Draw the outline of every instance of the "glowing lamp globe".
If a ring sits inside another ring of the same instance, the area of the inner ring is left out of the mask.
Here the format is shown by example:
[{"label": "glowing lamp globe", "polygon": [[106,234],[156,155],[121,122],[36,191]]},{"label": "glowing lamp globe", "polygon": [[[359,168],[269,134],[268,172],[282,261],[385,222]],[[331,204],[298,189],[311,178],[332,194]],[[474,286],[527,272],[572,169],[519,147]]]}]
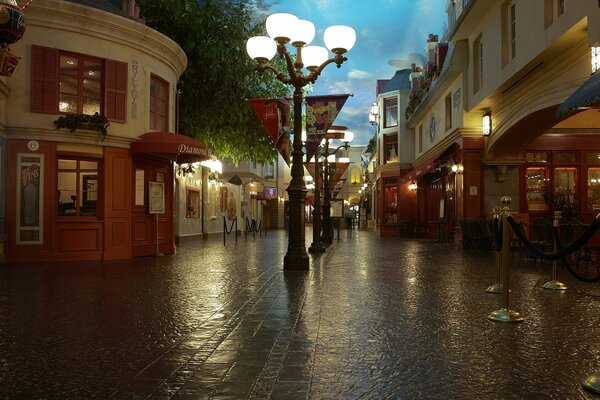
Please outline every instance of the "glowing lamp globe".
[{"label": "glowing lamp globe", "polygon": [[272,39],[277,40],[281,40],[288,42],[291,38],[295,32],[296,26],[298,19],[295,15],[287,13],[275,13],[267,17],[266,22],[266,29],[268,34]]},{"label": "glowing lamp globe", "polygon": [[309,21],[305,20],[300,20],[298,19],[294,25],[291,32],[290,43],[294,44],[308,45],[314,39],[315,33],[315,27],[313,23]]},{"label": "glowing lamp globe", "polygon": [[328,51],[326,48],[319,46],[308,46],[302,49],[302,59],[305,67],[310,70],[318,67],[328,59],[329,55]]},{"label": "glowing lamp globe", "polygon": [[251,38],[247,41],[246,48],[248,54],[251,58],[256,60],[265,62],[273,58],[276,53],[277,49],[277,45],[270,37],[262,36],[256,36]]},{"label": "glowing lamp globe", "polygon": [[327,28],[324,33],[324,42],[328,49],[335,53],[339,52],[343,53],[348,51],[354,46],[356,39],[356,34],[353,28],[346,26],[340,25],[336,25]]}]

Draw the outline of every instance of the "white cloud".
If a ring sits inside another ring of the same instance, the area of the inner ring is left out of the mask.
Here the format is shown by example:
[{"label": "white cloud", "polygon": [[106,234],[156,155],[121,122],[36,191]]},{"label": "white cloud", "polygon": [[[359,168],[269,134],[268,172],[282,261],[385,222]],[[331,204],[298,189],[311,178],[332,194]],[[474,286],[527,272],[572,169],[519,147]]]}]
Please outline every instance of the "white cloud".
[{"label": "white cloud", "polygon": [[352,80],[352,79],[356,80],[367,79],[371,79],[373,78],[373,74],[369,72],[353,69],[348,73],[348,78]]}]

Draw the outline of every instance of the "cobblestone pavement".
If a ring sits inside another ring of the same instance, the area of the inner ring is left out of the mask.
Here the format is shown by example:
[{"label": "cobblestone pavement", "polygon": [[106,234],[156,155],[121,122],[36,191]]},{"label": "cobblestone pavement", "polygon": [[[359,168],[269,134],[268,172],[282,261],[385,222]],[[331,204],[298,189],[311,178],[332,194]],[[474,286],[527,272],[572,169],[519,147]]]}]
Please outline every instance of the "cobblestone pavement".
[{"label": "cobblestone pavement", "polygon": [[350,399],[600,399],[580,386],[584,377],[600,370],[600,285],[580,283],[562,271],[560,278],[570,287],[565,293],[539,288],[550,277],[550,266],[531,262],[513,263],[511,307],[525,316],[524,323],[499,323],[488,320],[487,315],[500,307],[500,296],[483,292],[496,277],[491,253],[473,253],[426,241],[379,237],[374,231],[342,231],[326,254],[313,257],[310,272],[284,272],[281,265],[288,243],[283,231],[269,231],[267,236],[229,238],[225,247],[221,237],[183,240],[175,256],[146,258],[123,262],[95,262],[0,265],[0,398],[14,399]]}]

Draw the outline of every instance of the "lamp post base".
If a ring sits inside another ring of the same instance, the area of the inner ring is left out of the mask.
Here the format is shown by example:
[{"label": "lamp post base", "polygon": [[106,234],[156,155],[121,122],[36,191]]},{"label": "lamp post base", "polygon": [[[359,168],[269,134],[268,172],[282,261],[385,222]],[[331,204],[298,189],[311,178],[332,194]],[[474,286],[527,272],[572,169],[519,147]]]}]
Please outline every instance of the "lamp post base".
[{"label": "lamp post base", "polygon": [[305,252],[297,254],[291,254],[289,251],[284,257],[284,270],[309,270],[310,261],[307,253]]},{"label": "lamp post base", "polygon": [[595,393],[600,394],[600,373],[594,373],[586,378],[582,383],[582,386],[587,389]]},{"label": "lamp post base", "polygon": [[522,322],[524,319],[519,312],[513,310],[505,309],[507,308],[502,308],[491,313],[488,317],[489,319],[500,322]]},{"label": "lamp post base", "polygon": [[314,243],[314,241],[308,249],[308,252],[311,253],[322,253],[326,251],[326,247],[321,243]]},{"label": "lamp post base", "polygon": [[494,283],[494,284],[488,287],[484,292],[496,294],[501,294],[503,291],[503,287],[502,285],[498,283]]}]

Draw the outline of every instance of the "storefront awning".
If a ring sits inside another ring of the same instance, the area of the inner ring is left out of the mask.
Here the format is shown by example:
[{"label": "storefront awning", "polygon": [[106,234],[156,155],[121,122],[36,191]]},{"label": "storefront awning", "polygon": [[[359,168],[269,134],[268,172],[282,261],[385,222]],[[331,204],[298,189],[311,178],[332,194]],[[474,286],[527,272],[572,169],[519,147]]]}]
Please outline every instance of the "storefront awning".
[{"label": "storefront awning", "polygon": [[131,152],[139,154],[142,153],[160,155],[173,160],[180,164],[185,163],[191,163],[206,160],[210,158],[210,153],[207,147],[194,139],[184,135],[168,132],[149,132],[139,136],[138,141],[131,143]]},{"label": "storefront awning", "polygon": [[556,112],[556,118],[563,118],[579,109],[582,109],[600,106],[600,71],[598,71],[593,74],[572,94],[559,106]]}]

